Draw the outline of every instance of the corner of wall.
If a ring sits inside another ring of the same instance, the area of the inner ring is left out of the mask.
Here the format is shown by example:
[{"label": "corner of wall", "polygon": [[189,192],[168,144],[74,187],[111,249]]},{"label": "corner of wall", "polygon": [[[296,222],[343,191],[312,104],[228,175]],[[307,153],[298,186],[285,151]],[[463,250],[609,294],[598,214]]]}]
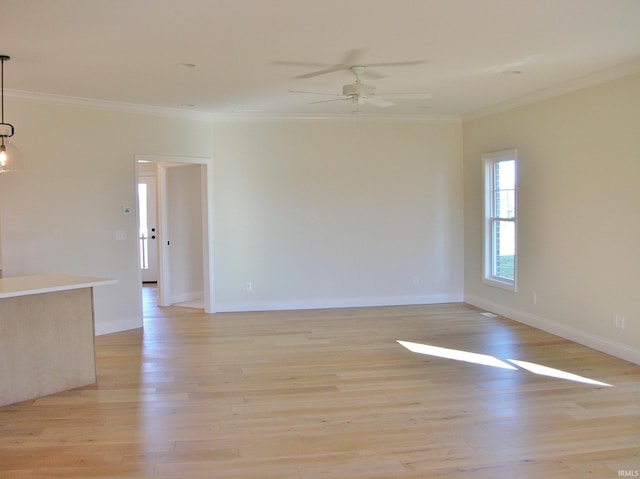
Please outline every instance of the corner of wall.
[{"label": "corner of wall", "polygon": [[99,322],[95,324],[95,335],[98,336],[134,329],[143,328],[143,323],[142,318],[127,318],[116,320],[103,322]]}]

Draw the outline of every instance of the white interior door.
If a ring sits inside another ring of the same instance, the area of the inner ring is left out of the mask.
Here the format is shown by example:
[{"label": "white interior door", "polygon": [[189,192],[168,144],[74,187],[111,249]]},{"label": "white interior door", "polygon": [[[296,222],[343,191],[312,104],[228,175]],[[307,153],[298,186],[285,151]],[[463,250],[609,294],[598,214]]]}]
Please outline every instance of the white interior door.
[{"label": "white interior door", "polygon": [[142,282],[158,282],[158,243],[159,239],[157,223],[156,188],[156,175],[144,173],[139,175],[138,186],[138,195],[139,203],[138,207],[140,228],[139,233],[140,263]]}]

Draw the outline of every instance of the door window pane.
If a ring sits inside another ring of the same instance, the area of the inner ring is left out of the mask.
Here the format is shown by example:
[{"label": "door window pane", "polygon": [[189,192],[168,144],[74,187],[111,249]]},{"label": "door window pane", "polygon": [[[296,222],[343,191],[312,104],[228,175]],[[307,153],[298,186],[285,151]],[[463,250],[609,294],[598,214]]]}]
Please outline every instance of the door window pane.
[{"label": "door window pane", "polygon": [[147,191],[147,185],[141,182],[138,186],[138,198],[139,202],[138,206],[140,227],[139,232],[140,264],[141,269],[147,269],[149,264],[148,259],[148,230]]}]

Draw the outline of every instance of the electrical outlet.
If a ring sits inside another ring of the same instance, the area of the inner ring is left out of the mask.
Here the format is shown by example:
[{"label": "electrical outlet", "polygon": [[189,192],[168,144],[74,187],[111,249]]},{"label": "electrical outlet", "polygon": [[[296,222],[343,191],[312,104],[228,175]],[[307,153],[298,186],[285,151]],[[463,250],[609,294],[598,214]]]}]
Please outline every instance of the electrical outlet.
[{"label": "electrical outlet", "polygon": [[246,282],[245,285],[245,291],[247,292],[251,292],[253,290],[253,286],[252,282]]},{"label": "electrical outlet", "polygon": [[624,330],[625,328],[625,316],[621,315],[618,314],[614,316],[614,324],[617,329],[620,329]]}]

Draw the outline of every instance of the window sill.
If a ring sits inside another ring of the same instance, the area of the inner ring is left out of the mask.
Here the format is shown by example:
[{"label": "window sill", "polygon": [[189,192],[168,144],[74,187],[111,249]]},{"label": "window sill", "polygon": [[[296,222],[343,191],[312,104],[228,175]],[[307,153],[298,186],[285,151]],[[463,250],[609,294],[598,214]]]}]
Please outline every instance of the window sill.
[{"label": "window sill", "polygon": [[517,292],[515,281],[513,282],[506,280],[501,280],[498,278],[483,278],[483,283],[487,285],[513,292]]}]

